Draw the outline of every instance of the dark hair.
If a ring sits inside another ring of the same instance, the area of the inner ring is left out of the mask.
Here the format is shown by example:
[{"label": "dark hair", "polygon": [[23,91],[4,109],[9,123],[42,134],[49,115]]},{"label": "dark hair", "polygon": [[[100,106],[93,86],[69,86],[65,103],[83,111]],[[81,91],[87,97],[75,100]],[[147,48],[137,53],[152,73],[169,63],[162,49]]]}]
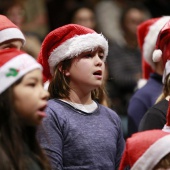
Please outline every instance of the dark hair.
[{"label": "dark hair", "polygon": [[21,82],[21,79],[18,81],[12,86],[6,90],[1,94],[0,95],[0,163],[1,169],[6,170],[12,169],[17,170],[22,170],[27,169],[31,162],[30,156],[29,153],[26,155],[23,154],[27,151],[27,146],[29,151],[31,151],[32,157],[39,164],[41,168],[45,170],[50,170],[49,165],[46,157],[37,141],[36,136],[36,127],[23,126],[23,124],[21,127],[21,122],[18,117],[16,113],[14,113],[13,108],[13,87],[17,84]]},{"label": "dark hair", "polygon": [[7,16],[7,14],[8,10],[9,10],[15,6],[17,6],[21,7],[22,10],[23,8],[22,16],[23,14],[24,21],[25,23],[27,19],[26,12],[24,2],[25,1],[15,0],[6,0],[2,2],[0,2],[0,14]]},{"label": "dark hair", "polygon": [[125,25],[123,24],[125,24],[126,16],[131,9],[136,9],[146,14],[146,18],[147,16],[149,19],[150,15],[149,11],[146,7],[146,5],[145,7],[142,3],[138,2],[134,3],[136,2],[131,2],[133,3],[130,3],[123,9],[121,14],[120,17],[120,24],[123,29],[124,29]]},{"label": "dark hair", "polygon": [[79,4],[73,8],[70,12],[68,16],[68,21],[67,19],[68,24],[72,22],[72,21],[75,16],[75,15],[77,12],[78,11],[81,9],[86,8],[90,10],[94,13],[94,11],[92,7],[86,4]]},{"label": "dark hair", "polygon": [[74,23],[74,21],[75,17],[80,10],[85,9],[86,9],[92,12],[94,17],[93,19],[95,24],[94,23],[94,28],[90,28],[96,31],[97,32],[98,32],[97,23],[96,17],[95,16],[95,12],[93,8],[94,7],[89,6],[91,5],[86,4],[82,3],[84,4],[79,4],[69,12],[67,19],[67,24]]}]

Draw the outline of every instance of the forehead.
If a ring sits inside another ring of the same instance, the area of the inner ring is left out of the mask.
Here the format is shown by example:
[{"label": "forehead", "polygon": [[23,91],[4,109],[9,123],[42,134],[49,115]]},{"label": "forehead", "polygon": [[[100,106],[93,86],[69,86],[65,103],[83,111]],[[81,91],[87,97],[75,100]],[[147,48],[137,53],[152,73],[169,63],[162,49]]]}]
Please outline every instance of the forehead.
[{"label": "forehead", "polygon": [[104,53],[104,52],[103,48],[99,47],[94,47],[96,48],[93,48],[87,51],[82,52],[82,53],[91,52],[100,52]]},{"label": "forehead", "polygon": [[11,49],[13,47],[21,48],[23,45],[22,40],[18,39],[10,39],[12,40],[8,40],[4,42],[0,43],[0,48],[2,49],[7,47],[8,45],[10,47],[11,45]]},{"label": "forehead", "polygon": [[23,80],[29,79],[33,79],[37,78],[35,79],[40,78],[42,77],[42,73],[41,69],[36,69],[34,70],[33,70],[29,72],[26,74],[25,75],[23,78]]}]

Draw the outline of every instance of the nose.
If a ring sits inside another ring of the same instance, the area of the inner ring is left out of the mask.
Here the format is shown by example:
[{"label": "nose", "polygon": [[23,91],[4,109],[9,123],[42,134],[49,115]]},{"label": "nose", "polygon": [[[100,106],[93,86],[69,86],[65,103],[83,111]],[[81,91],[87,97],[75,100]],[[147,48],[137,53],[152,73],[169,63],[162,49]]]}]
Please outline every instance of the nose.
[{"label": "nose", "polygon": [[96,54],[95,57],[95,64],[98,66],[102,66],[103,62],[102,58],[98,55],[100,54]]}]

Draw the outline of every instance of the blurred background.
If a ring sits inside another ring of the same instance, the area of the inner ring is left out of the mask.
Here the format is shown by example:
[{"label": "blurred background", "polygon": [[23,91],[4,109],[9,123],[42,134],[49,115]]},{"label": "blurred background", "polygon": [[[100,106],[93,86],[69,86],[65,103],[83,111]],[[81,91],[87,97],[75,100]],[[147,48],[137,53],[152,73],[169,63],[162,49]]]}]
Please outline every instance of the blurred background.
[{"label": "blurred background", "polygon": [[101,33],[108,39],[109,45],[109,53],[106,65],[106,88],[109,100],[109,107],[117,112],[121,117],[123,124],[124,135],[127,136],[127,108],[129,100],[137,88],[137,82],[142,78],[141,61],[141,55],[136,34],[137,25],[151,17],[160,17],[166,15],[170,15],[170,0],[0,0],[0,14],[5,15],[20,28],[26,37],[26,43],[24,50],[26,51],[36,58],[40,50],[41,44],[45,36],[54,29],[69,23],[76,23],[94,29],[96,32]]}]

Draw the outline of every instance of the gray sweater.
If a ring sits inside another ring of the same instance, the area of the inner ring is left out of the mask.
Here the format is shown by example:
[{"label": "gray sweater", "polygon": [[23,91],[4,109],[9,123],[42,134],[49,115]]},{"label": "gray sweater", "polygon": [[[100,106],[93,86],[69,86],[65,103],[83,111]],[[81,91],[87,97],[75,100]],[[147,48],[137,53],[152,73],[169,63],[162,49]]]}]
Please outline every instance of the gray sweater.
[{"label": "gray sweater", "polygon": [[86,113],[82,111],[78,110],[72,106],[60,100],[54,99],[56,100],[49,100],[47,110],[46,108],[47,117],[43,119],[42,125],[39,126],[37,136],[40,143],[42,147],[46,152],[50,160],[53,170],[114,170],[118,169],[118,168],[124,147],[124,140],[122,131],[121,126],[121,122],[119,116],[112,110],[97,103],[98,107],[93,113]]}]

